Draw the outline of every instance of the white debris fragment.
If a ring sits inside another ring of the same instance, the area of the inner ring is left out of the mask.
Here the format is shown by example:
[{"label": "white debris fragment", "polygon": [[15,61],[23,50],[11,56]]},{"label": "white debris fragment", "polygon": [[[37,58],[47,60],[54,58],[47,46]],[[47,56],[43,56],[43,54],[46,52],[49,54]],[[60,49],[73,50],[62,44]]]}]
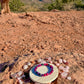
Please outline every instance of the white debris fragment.
[{"label": "white debris fragment", "polygon": [[68,66],[65,67],[69,70],[71,68]]},{"label": "white debris fragment", "polygon": [[62,61],[65,63],[68,61],[64,60]]},{"label": "white debris fragment", "polygon": [[15,74],[11,73],[11,77],[13,78],[17,78],[18,77],[17,73],[13,73]]},{"label": "white debris fragment", "polygon": [[72,80],[71,79],[70,75],[69,77],[67,77],[68,80]]},{"label": "white debris fragment", "polygon": [[57,63],[56,62],[56,66],[59,66],[61,64]]},{"label": "white debris fragment", "polygon": [[65,68],[63,66],[59,66],[59,70],[63,70]]},{"label": "white debris fragment", "polygon": [[16,78],[19,80],[20,80],[24,77],[26,76],[24,75],[21,76]]},{"label": "white debris fragment", "polygon": [[40,63],[42,60],[43,59],[38,59],[38,63]]},{"label": "white debris fragment", "polygon": [[61,72],[61,77],[64,78],[66,78],[68,74],[67,72],[63,72],[62,74]]},{"label": "white debris fragment", "polygon": [[23,68],[24,70],[28,69],[28,65],[24,65]]},{"label": "white debris fragment", "polygon": [[54,62],[50,61],[48,62],[52,64]]},{"label": "white debris fragment", "polygon": [[59,59],[59,63],[63,63],[63,60],[61,59]]},{"label": "white debris fragment", "polygon": [[19,80],[21,80],[21,77],[16,78]]},{"label": "white debris fragment", "polygon": [[40,62],[43,63],[43,64],[47,62],[43,60],[43,61]]},{"label": "white debris fragment", "polygon": [[51,57],[48,57],[48,61],[51,61]]},{"label": "white debris fragment", "polygon": [[21,80],[19,80],[19,82],[20,84],[24,84],[25,83]]},{"label": "white debris fragment", "polygon": [[23,71],[20,71],[16,74],[19,76],[21,76],[23,73]]},{"label": "white debris fragment", "polygon": [[31,66],[31,63],[29,62],[26,64],[29,66]]},{"label": "white debris fragment", "polygon": [[69,72],[69,69],[65,68],[62,70],[65,72]]}]

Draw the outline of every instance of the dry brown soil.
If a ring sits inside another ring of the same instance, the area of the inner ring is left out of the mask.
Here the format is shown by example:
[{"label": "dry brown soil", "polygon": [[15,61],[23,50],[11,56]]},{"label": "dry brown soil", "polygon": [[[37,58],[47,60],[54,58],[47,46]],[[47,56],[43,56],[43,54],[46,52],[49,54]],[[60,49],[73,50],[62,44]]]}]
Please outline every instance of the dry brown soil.
[{"label": "dry brown soil", "polygon": [[[17,84],[16,80],[10,78],[10,73],[12,73],[20,71],[25,62],[39,58],[47,57],[50,56],[54,58],[55,59],[59,58],[63,58],[67,60],[69,62],[70,70],[70,75],[72,78],[72,80],[70,81],[59,77],[57,81],[57,84],[84,84],[84,11],[59,11],[55,12],[30,12],[26,14],[24,13],[17,13],[19,14],[13,13],[4,15],[0,15],[0,84]],[[13,68],[12,66],[10,65],[13,65]],[[11,69],[10,67],[11,66]]]}]

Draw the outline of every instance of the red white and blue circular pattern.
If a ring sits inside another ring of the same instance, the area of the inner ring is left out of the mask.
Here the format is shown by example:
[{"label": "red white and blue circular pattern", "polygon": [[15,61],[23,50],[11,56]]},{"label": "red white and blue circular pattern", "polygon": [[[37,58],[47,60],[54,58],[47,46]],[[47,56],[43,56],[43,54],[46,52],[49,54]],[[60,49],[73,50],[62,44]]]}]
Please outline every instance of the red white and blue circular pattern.
[{"label": "red white and blue circular pattern", "polygon": [[32,81],[40,83],[50,83],[55,80],[58,76],[58,68],[53,64],[47,63],[43,63],[45,64],[38,64],[31,68],[30,73],[29,71],[29,75]]},{"label": "red white and blue circular pattern", "polygon": [[[43,64],[40,64],[36,66],[35,65],[34,71],[36,75],[41,77],[50,75],[51,73],[52,75],[53,70],[53,66],[47,63]],[[46,66],[48,70],[46,73],[42,74],[36,70],[40,67],[42,66]]]}]

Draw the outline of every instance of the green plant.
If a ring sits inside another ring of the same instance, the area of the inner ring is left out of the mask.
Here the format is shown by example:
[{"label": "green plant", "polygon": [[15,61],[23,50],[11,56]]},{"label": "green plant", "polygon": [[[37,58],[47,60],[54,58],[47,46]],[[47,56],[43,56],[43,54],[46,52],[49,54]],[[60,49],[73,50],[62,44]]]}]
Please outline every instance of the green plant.
[{"label": "green plant", "polygon": [[10,0],[9,6],[10,6],[11,11],[16,11],[20,12],[22,6],[24,6],[24,2],[23,4],[20,0]]},{"label": "green plant", "polygon": [[49,10],[56,9],[62,10],[62,6],[63,6],[62,0],[52,0],[52,2],[48,8]]},{"label": "green plant", "polygon": [[84,1],[82,0],[50,0],[53,2],[48,6],[48,10],[56,9],[61,10],[65,10],[78,9],[84,9]]},{"label": "green plant", "polygon": [[84,9],[84,2],[81,0],[76,0],[75,3],[74,3],[76,8],[79,9]]}]

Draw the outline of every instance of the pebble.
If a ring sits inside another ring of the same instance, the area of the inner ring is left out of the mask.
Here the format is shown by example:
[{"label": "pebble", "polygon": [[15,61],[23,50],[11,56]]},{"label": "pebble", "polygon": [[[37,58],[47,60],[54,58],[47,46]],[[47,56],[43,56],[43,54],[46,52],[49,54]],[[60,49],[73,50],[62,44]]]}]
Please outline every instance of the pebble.
[{"label": "pebble", "polygon": [[68,65],[68,62],[65,60],[63,60],[63,63],[67,65]]},{"label": "pebble", "polygon": [[48,57],[48,61],[51,61],[51,57]]},{"label": "pebble", "polygon": [[69,70],[71,68],[68,66],[65,67]]},{"label": "pebble", "polygon": [[69,69],[65,68],[62,70],[65,72],[69,72]]},{"label": "pebble", "polygon": [[23,71],[20,71],[16,74],[19,76],[21,76],[23,73]]},{"label": "pebble", "polygon": [[19,82],[20,84],[24,84],[25,83],[21,80],[19,80]]},{"label": "pebble", "polygon": [[41,61],[42,64],[43,62],[43,64],[47,62],[45,61]]},{"label": "pebble", "polygon": [[59,69],[62,70],[65,68],[63,66],[59,66]]},{"label": "pebble", "polygon": [[17,73],[13,73],[15,74],[11,74],[12,79],[13,78],[17,78],[17,76],[18,78]]},{"label": "pebble", "polygon": [[29,62],[26,64],[29,66],[31,66],[31,63]]},{"label": "pebble", "polygon": [[48,62],[52,64],[54,62],[50,61]]},{"label": "pebble", "polygon": [[66,78],[68,74],[67,72],[63,72],[62,74],[61,72],[61,77],[64,78]]},{"label": "pebble", "polygon": [[61,59],[59,59],[59,63],[63,63],[63,60]]},{"label": "pebble", "polygon": [[43,59],[38,59],[38,63],[40,63],[42,60]]},{"label": "pebble", "polygon": [[26,76],[24,75],[21,76],[16,78],[19,80],[20,80],[24,77]]},{"label": "pebble", "polygon": [[16,78],[19,80],[21,80],[21,77]]},{"label": "pebble", "polygon": [[24,65],[23,68],[24,70],[28,69],[28,65]]},{"label": "pebble", "polygon": [[57,64],[55,65],[59,67],[60,64],[59,63],[55,63]]},{"label": "pebble", "polygon": [[72,80],[71,79],[70,75],[69,77],[67,77],[68,80]]},{"label": "pebble", "polygon": [[64,64],[68,65],[68,62],[67,62]]},{"label": "pebble", "polygon": [[68,61],[64,60],[63,59],[63,63],[66,63]]}]

